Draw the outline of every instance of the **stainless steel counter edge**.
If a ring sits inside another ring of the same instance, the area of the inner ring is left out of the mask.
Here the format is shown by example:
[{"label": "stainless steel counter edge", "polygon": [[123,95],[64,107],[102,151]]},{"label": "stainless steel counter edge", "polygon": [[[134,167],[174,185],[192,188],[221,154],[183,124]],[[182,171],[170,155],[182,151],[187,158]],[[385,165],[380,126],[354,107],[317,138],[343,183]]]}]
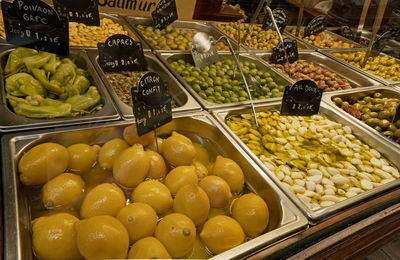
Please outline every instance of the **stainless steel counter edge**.
[{"label": "stainless steel counter edge", "polygon": [[[103,83],[106,87],[110,95],[114,101],[123,119],[130,119],[134,118],[132,108],[127,105],[121,101],[115,93],[101,68],[98,63],[97,60],[98,53],[97,50],[88,50],[87,54],[89,58],[96,70],[99,76],[103,81]],[[179,91],[183,92],[187,99],[186,103],[182,106],[172,109],[172,113],[176,113],[190,111],[200,111],[202,108],[200,104],[194,99],[180,83],[171,73],[158,58],[157,56],[150,51],[145,51],[144,54],[156,62],[158,66],[160,66],[163,72],[164,72],[169,76],[170,80],[174,82],[176,87]]]},{"label": "stainless steel counter edge", "polygon": [[[315,224],[333,216],[338,212],[391,189],[400,186],[400,178],[388,183],[387,183],[368,191],[366,191],[356,196],[337,203],[335,205],[315,210],[311,209],[295,196],[295,194],[287,190],[282,184],[272,171],[269,170],[262,162],[229,128],[225,122],[225,117],[230,113],[238,112],[251,113],[251,110],[247,107],[239,106],[229,110],[225,109],[215,110],[210,113],[218,120],[219,126],[223,127],[228,134],[230,134],[234,141],[242,147],[242,149],[246,151],[253,160],[276,184],[308,218],[311,224]],[[400,162],[396,156],[398,155],[398,151],[392,146],[388,146],[387,140],[383,137],[379,135],[374,135],[367,131],[359,124],[355,124],[346,117],[343,117],[337,110],[333,110],[330,105],[329,105],[322,101],[321,106],[323,111],[322,114],[326,114],[323,112],[329,112],[328,118],[344,125],[350,125],[354,135],[367,144],[382,153],[393,164],[400,170]],[[275,102],[274,103],[264,104],[259,104],[255,105],[257,112],[279,109],[280,102]],[[359,136],[365,136],[362,138]]]},{"label": "stainless steel counter edge", "polygon": [[[396,92],[400,97],[400,88],[395,88],[388,86],[370,86],[372,87],[367,87],[363,88],[355,89],[350,90],[344,93],[345,92],[327,93],[329,94],[323,96],[323,101],[330,106],[344,117],[346,117],[348,120],[353,122],[353,124],[358,124],[365,128],[365,130],[371,132],[371,134],[384,137],[380,133],[362,121],[352,116],[339,107],[335,105],[333,101],[332,102],[332,97],[336,96],[353,94],[357,94],[366,92],[384,90]],[[387,145],[392,146],[399,150],[398,152],[400,153],[400,144],[395,143],[387,138],[384,138],[387,143]]]},{"label": "stainless steel counter edge", "polygon": [[[340,63],[341,63],[352,69],[369,77],[385,85],[387,85],[400,84],[400,82],[397,82],[385,79],[377,76],[361,69],[347,62],[342,59],[338,58],[331,53],[336,52],[351,52],[362,51],[366,51],[366,48],[360,48],[356,49],[322,49],[317,51],[335,60]],[[391,56],[387,54],[382,53],[379,55],[383,55],[391,57]],[[399,64],[400,64],[400,60],[395,58],[393,59],[396,59]]]},{"label": "stainless steel counter edge", "polygon": [[[212,258],[213,259],[235,259],[244,257],[256,250],[262,249],[272,245],[272,243],[295,234],[308,226],[307,219],[275,184],[272,180],[265,175],[257,165],[253,164],[251,165],[258,174],[270,187],[275,193],[279,199],[280,205],[283,211],[282,214],[287,214],[286,217],[282,217],[279,227]],[[22,246],[19,238],[20,234],[20,220],[18,202],[10,199],[5,199],[11,196],[17,197],[17,175],[11,174],[4,174],[3,184],[3,199],[4,197],[3,214],[5,219],[15,220],[4,222],[3,231],[5,235],[3,254],[6,259],[24,259],[20,253]],[[2,145],[1,149],[3,156],[3,172],[7,172],[11,169],[15,170],[16,165],[15,161],[16,157],[10,158],[12,154],[17,154],[12,148],[11,142],[16,138],[20,140],[27,140],[44,137],[48,134],[59,134],[79,130],[85,130],[97,128],[116,127],[131,125],[129,122],[120,121],[86,126],[76,126],[59,128],[50,133],[46,130],[30,131],[31,132],[7,134],[2,137]],[[209,113],[201,112],[195,112],[190,114],[190,118],[204,122],[219,130],[236,149],[247,162],[252,163],[246,152],[234,143],[232,139]],[[188,113],[175,117],[179,118],[188,116]],[[18,147],[20,152],[28,144]]]},{"label": "stainless steel counter edge", "polygon": [[[232,107],[243,105],[247,105],[250,106],[250,101],[245,101],[233,103],[220,104],[214,103],[209,102],[200,97],[191,87],[171,66],[167,61],[168,57],[176,55],[191,55],[190,51],[180,52],[182,53],[159,52],[156,54],[159,58],[169,70],[181,83],[186,89],[201,105],[204,109],[209,110]],[[264,66],[271,71],[276,74],[276,75],[281,81],[285,81],[285,84],[292,84],[293,81],[285,75],[268,65],[267,65],[257,57],[249,53],[241,53],[240,56],[249,58],[258,62],[263,66]],[[266,103],[273,102],[277,100],[281,100],[281,97],[272,98],[259,100],[253,100],[254,104],[261,103]],[[231,55],[231,52],[217,52],[221,55]]]},{"label": "stainless steel counter edge", "polygon": [[[78,54],[85,62],[88,70],[102,96],[104,104],[103,108],[99,111],[92,114],[78,117],[47,119],[37,119],[29,118],[17,115],[7,107],[7,101],[5,95],[5,90],[0,91],[0,114],[3,114],[0,118],[0,132],[12,132],[24,130],[38,129],[46,127],[47,128],[58,127],[66,125],[84,124],[96,122],[100,122],[120,119],[120,116],[114,103],[108,92],[105,88],[101,80],[91,62],[85,50],[80,48],[71,48],[71,54]],[[6,52],[8,52],[17,47],[12,45],[4,44],[0,44],[0,57]],[[11,118],[6,121],[1,122],[8,114]],[[3,81],[0,85],[4,85]]]}]

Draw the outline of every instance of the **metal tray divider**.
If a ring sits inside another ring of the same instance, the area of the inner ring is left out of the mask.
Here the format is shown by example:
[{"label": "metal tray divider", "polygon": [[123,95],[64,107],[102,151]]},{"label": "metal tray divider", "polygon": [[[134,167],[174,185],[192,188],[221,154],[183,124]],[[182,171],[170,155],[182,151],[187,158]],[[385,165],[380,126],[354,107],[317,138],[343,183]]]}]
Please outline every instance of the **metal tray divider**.
[{"label": "metal tray divider", "polygon": [[[225,118],[228,114],[244,110],[243,113],[250,113],[249,108],[241,106],[231,110],[224,109],[214,110],[210,112],[218,122],[219,126],[225,129],[225,130],[241,148],[247,152],[252,159],[275,183],[309,219],[310,224],[316,224],[324,220],[333,216],[340,211],[343,210],[370,198],[377,195],[400,186],[400,178],[375,188],[352,197],[328,207],[312,210],[299,199],[290,191],[286,189],[272,171],[269,170],[262,162],[232,131],[225,123]],[[324,112],[330,112],[337,115],[335,119],[331,114],[327,115],[330,119],[351,127],[354,135],[362,141],[380,152],[393,164],[400,170],[400,161],[393,160],[398,152],[392,146],[388,146],[387,142],[383,136],[377,136],[365,131],[359,124],[355,124],[346,117],[344,118],[340,118],[336,110],[331,109],[331,106],[322,101],[321,107],[325,111],[321,114],[327,114]],[[279,109],[279,101],[265,105],[259,104],[255,105],[256,112],[267,111]],[[375,142],[372,146],[367,140]],[[363,138],[360,138],[359,135],[367,135]],[[381,151],[385,148],[385,152]]]}]

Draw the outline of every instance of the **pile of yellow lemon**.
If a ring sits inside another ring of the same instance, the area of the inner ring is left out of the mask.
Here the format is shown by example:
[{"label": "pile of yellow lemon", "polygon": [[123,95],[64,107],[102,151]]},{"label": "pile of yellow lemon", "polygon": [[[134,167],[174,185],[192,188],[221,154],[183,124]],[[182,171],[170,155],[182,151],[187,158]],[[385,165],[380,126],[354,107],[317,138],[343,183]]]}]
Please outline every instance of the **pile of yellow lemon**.
[{"label": "pile of yellow lemon", "polygon": [[123,139],[113,139],[101,146],[80,143],[65,147],[56,143],[44,143],[34,146],[23,155],[18,163],[19,177],[22,184],[28,186],[41,185],[41,206],[47,213],[33,220],[33,246],[35,254],[41,259],[71,259],[140,258],[206,258],[230,249],[243,243],[246,237],[257,237],[265,231],[269,221],[269,213],[267,205],[263,199],[254,193],[243,194],[244,184],[244,175],[239,165],[232,160],[219,155],[213,160],[205,148],[176,132],[166,139],[154,138],[153,133],[138,137],[135,126],[129,126],[124,129]]}]

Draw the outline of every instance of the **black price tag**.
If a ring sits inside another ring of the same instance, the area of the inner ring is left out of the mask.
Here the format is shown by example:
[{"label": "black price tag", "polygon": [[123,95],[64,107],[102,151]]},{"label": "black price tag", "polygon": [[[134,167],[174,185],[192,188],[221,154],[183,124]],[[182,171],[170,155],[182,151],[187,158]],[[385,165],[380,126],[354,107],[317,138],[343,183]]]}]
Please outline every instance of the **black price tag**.
[{"label": "black price tag", "polygon": [[354,40],[355,36],[354,38],[354,33],[350,28],[349,26],[341,26],[340,30],[340,34],[344,37],[351,40]]},{"label": "black price tag", "polygon": [[211,64],[215,63],[220,60],[219,59],[215,43],[213,42],[209,50],[205,52],[201,52],[194,48],[192,44],[191,45],[191,53],[196,67],[202,68]]},{"label": "black price tag", "polygon": [[399,104],[396,109],[396,112],[392,122],[393,123],[398,122],[396,121],[400,120],[400,104]]},{"label": "black price tag", "polygon": [[[287,38],[282,39],[284,42],[286,53],[288,57],[289,63],[292,63],[298,60],[298,51],[297,42],[298,41]],[[285,57],[285,53],[281,42],[279,42],[277,46],[273,48],[272,53],[270,60],[271,63],[276,64],[285,64],[287,61]]]},{"label": "black price tag", "polygon": [[160,0],[157,5],[155,10],[152,13],[152,18],[154,23],[154,27],[161,30],[178,19],[178,14],[177,12],[175,0]]},{"label": "black price tag", "polygon": [[371,56],[374,57],[379,55],[383,50],[386,46],[389,40],[391,35],[390,32],[385,32],[385,33],[381,35],[376,37],[371,49]]},{"label": "black price tag", "polygon": [[65,56],[69,56],[69,32],[68,21],[67,17],[59,16],[54,9],[45,3],[38,0],[16,0],[12,3],[4,1],[1,2],[6,38],[7,42],[14,45],[26,47],[58,54]]},{"label": "black price tag", "polygon": [[53,5],[55,9],[58,13],[68,17],[70,22],[76,22],[85,24],[89,26],[99,26],[100,22],[98,6],[97,0],[53,0]]},{"label": "black price tag", "polygon": [[171,99],[167,85],[157,73],[153,72],[149,72],[141,77],[137,87],[133,87],[131,91],[133,103],[133,112],[135,117],[138,135],[140,136],[152,131],[161,126],[171,121],[172,120]]},{"label": "black price tag", "polygon": [[321,15],[320,15],[311,20],[311,22],[307,25],[305,29],[304,36],[305,37],[312,35],[316,35],[326,30],[327,28],[327,20],[325,16]]},{"label": "black price tag", "polygon": [[295,83],[293,86],[286,86],[282,101],[281,110],[281,115],[297,115],[308,116],[313,115],[318,113],[322,97],[323,90],[318,88],[315,82],[310,80],[302,80]]},{"label": "black price tag", "polygon": [[[280,8],[277,8],[272,11],[273,15],[274,18],[280,32],[283,33],[288,23],[287,15],[284,9]],[[267,16],[264,19],[263,26],[261,27],[265,30],[266,30],[270,29],[275,30],[272,19],[271,18],[269,15],[265,15]]]},{"label": "black price tag", "polygon": [[121,34],[120,34],[110,36],[104,43],[98,43],[99,60],[98,61],[100,66],[104,72],[136,71],[142,71],[147,70],[147,63],[144,55],[142,46],[140,42],[135,42],[130,36]]}]

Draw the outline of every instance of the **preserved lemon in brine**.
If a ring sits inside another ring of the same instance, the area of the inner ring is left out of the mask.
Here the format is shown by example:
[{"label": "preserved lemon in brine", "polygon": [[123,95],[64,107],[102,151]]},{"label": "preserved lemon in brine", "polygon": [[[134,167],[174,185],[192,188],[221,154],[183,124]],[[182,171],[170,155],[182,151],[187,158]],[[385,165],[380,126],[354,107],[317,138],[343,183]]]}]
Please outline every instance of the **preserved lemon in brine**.
[{"label": "preserved lemon in brine", "polygon": [[127,205],[119,211],[117,215],[117,219],[124,225],[128,232],[131,244],[140,239],[145,237],[152,236],[156,228],[157,224],[157,215],[153,208],[145,203],[138,202]]},{"label": "preserved lemon in brine", "polygon": [[150,159],[146,154],[141,144],[134,144],[133,146],[127,149],[120,153],[118,157],[115,161],[113,167],[113,175],[117,182],[122,185],[126,187],[134,187],[141,183],[145,178],[148,174],[150,166]]},{"label": "preserved lemon in brine", "polygon": [[226,206],[232,196],[229,185],[228,184],[225,180],[220,177],[216,176],[208,176],[201,180],[201,181],[199,185],[206,193],[210,201],[210,204],[212,208],[222,208]]},{"label": "preserved lemon in brine", "polygon": [[195,166],[196,173],[198,177],[199,180],[201,180],[208,175],[208,171],[206,167],[200,162],[196,160],[195,160],[193,164],[193,166]]},{"label": "preserved lemon in brine", "polygon": [[126,201],[124,193],[117,185],[108,183],[104,183],[97,186],[90,191],[89,192],[84,199],[80,209],[80,214],[82,218],[87,218],[95,216],[104,215],[116,216],[120,209],[125,206]]},{"label": "preserved lemon in brine", "polygon": [[207,166],[210,162],[210,156],[207,150],[199,144],[195,143],[193,143],[193,145],[196,151],[196,155],[195,159],[200,162],[204,165]]},{"label": "preserved lemon in brine", "polygon": [[150,161],[150,167],[149,172],[148,174],[150,178],[155,179],[161,179],[166,175],[167,171],[167,167],[165,163],[164,158],[158,153],[154,151],[148,150],[147,152],[146,150],[146,155],[149,157]]},{"label": "preserved lemon in brine", "polygon": [[69,155],[67,150],[64,146],[54,143],[43,143],[34,147],[27,152],[23,155],[18,164],[18,170],[20,174],[20,181],[25,185],[39,185],[43,184],[49,180],[62,173],[67,169],[69,160]]},{"label": "preserved lemon in brine", "polygon": [[134,244],[132,246],[130,250],[129,249],[128,258],[131,259],[171,259],[171,257],[168,252],[164,246],[157,238],[153,237],[148,237],[141,239]]},{"label": "preserved lemon in brine", "polygon": [[206,193],[196,184],[187,184],[179,189],[176,195],[174,201],[173,206],[174,212],[181,213],[187,216],[193,221],[196,226],[199,226],[205,222],[208,216],[210,208],[210,203]]},{"label": "preserved lemon in brine", "polygon": [[111,216],[95,216],[90,218],[79,221],[75,224],[75,226],[77,233],[77,238],[76,243],[78,246],[79,252],[87,259],[101,259],[126,258],[129,246],[129,238],[128,233],[124,226],[115,218]]},{"label": "preserved lemon in brine", "polygon": [[96,163],[94,167],[81,175],[86,184],[87,190],[89,190],[100,184],[109,180],[112,176],[112,172],[103,168],[102,169],[98,163]]},{"label": "preserved lemon in brine", "polygon": [[187,184],[197,184],[198,182],[198,177],[196,173],[196,168],[193,166],[179,166],[169,172],[165,179],[165,185],[168,187],[172,194],[176,194],[179,189],[183,186]]},{"label": "preserved lemon in brine", "polygon": [[236,200],[233,205],[232,210],[232,217],[236,219],[241,225],[243,229],[248,236],[253,238],[259,236],[266,228],[268,224],[269,220],[269,212],[268,207],[264,200],[259,196],[253,193],[249,193],[243,195]]},{"label": "preserved lemon in brine", "polygon": [[242,170],[238,164],[234,161],[231,159],[220,156],[217,156],[216,161],[213,167],[213,175],[216,175],[220,177],[226,181],[230,187],[232,193],[239,193],[242,191],[244,183],[244,175]]},{"label": "preserved lemon in brine", "polygon": [[238,222],[232,218],[227,216],[215,216],[207,221],[204,225],[200,235],[202,241],[211,252],[218,254],[237,246],[244,242],[245,236],[242,228]]},{"label": "preserved lemon in brine", "polygon": [[163,143],[162,151],[164,156],[168,163],[172,164],[174,166],[179,166],[192,165],[193,162],[196,156],[196,150],[191,140],[188,138],[174,131],[171,136],[166,139]]},{"label": "preserved lemon in brine", "polygon": [[34,220],[32,229],[33,233],[32,242],[36,254],[40,259],[47,260],[58,260],[83,259],[79,252],[76,242],[76,233],[74,225],[79,219],[67,213],[59,213],[54,215],[41,217]]},{"label": "preserved lemon in brine", "polygon": [[69,146],[67,149],[69,153],[69,163],[68,168],[73,172],[75,172],[81,174],[88,171],[92,168],[95,163],[97,159],[97,155],[100,149],[99,145],[95,145],[91,146],[86,144],[76,144]]},{"label": "preserved lemon in brine", "polygon": [[121,139],[117,138],[115,138],[105,143],[101,148],[99,152],[98,160],[101,167],[108,170],[112,170],[114,163],[115,160],[120,153],[126,149],[130,148],[127,142]]},{"label": "preserved lemon in brine", "polygon": [[166,248],[170,255],[174,258],[184,258],[189,256],[193,249],[196,237],[196,229],[194,224],[191,219],[184,215],[179,213],[173,213],[164,217],[158,224],[155,232],[155,236]]},{"label": "preserved lemon in brine", "polygon": [[48,182],[42,187],[41,194],[42,202],[45,208],[50,209],[65,209],[70,208],[75,206],[79,200],[83,197],[85,189],[85,183],[79,175],[70,173],[63,173],[54,178]]},{"label": "preserved lemon in brine", "polygon": [[138,136],[136,125],[133,125],[129,126],[124,129],[123,136],[126,142],[130,145],[138,144],[142,144],[143,146],[147,146],[153,144],[154,141],[155,143],[155,136],[153,132],[150,132],[144,135],[140,136]]},{"label": "preserved lemon in brine", "polygon": [[146,203],[152,207],[158,214],[162,214],[168,211],[172,206],[173,200],[169,189],[162,183],[158,181],[154,180],[149,180],[143,182],[136,187],[131,196],[131,200],[134,202],[141,202]]}]

